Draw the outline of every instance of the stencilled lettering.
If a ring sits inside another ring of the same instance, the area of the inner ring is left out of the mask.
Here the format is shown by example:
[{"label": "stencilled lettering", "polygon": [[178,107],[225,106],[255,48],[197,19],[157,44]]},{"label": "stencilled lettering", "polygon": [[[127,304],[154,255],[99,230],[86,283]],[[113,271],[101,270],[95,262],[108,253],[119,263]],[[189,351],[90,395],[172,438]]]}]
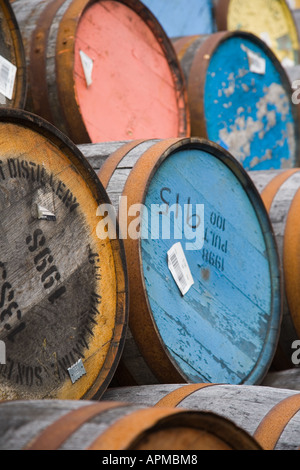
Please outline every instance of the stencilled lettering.
[{"label": "stencilled lettering", "polygon": [[17,179],[24,179],[38,184],[42,187],[49,187],[71,213],[77,209],[80,205],[76,198],[70,189],[67,188],[65,183],[58,179],[53,173],[48,174],[44,166],[31,161],[17,159],[15,158],[8,158],[7,161],[0,161],[0,180]]},{"label": "stencilled lettering", "polygon": [[[36,229],[32,236],[30,234],[26,239],[26,243],[29,251],[35,254],[33,261],[37,271],[40,275],[40,279],[45,291],[52,290],[48,298],[49,302],[52,303],[57,300],[66,292],[66,288],[58,284],[61,278],[61,276],[57,267],[54,263],[54,259],[52,255],[51,250],[47,247],[45,247],[46,239],[41,229]],[[54,292],[52,291],[56,288]]]},{"label": "stencilled lettering", "polygon": [[7,332],[6,338],[10,341],[14,341],[15,336],[19,333],[25,329],[25,323],[22,319],[22,313],[16,300],[15,295],[15,291],[13,288],[11,283],[9,282],[7,269],[4,263],[0,261],[0,277],[1,281],[0,288],[0,324]]}]

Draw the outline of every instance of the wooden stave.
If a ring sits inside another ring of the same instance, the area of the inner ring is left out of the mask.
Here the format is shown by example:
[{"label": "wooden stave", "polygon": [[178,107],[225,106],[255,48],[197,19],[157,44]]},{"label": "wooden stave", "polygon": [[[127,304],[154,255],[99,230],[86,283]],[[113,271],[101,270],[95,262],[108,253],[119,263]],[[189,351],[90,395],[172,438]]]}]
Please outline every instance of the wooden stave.
[{"label": "wooden stave", "polygon": [[[80,389],[75,392],[76,399],[88,399],[92,400],[100,398],[112,380],[123,350],[126,334],[128,318],[128,284],[126,260],[122,240],[116,239],[111,241],[113,259],[115,264],[116,290],[115,321],[115,326],[109,350],[102,367],[94,381],[85,389]],[[49,140],[60,149],[64,149],[65,155],[67,155],[70,162],[76,166],[76,170],[80,175],[85,177],[86,184],[89,185],[98,203],[110,204],[110,200],[106,192],[93,169],[75,144],[65,135],[51,124],[40,117],[27,111],[14,109],[0,109],[0,123],[10,123],[22,126],[35,132],[39,135]],[[4,401],[8,400],[13,400],[26,398],[31,399],[32,395],[27,396],[27,390],[23,394],[16,391],[16,395],[6,397],[6,392],[4,392]],[[73,398],[73,394],[66,391],[65,395],[58,395],[64,399]],[[49,390],[49,396],[56,398],[53,394],[53,390]],[[6,366],[0,365],[0,371],[4,370],[4,375]],[[41,398],[38,394],[35,399]]]}]

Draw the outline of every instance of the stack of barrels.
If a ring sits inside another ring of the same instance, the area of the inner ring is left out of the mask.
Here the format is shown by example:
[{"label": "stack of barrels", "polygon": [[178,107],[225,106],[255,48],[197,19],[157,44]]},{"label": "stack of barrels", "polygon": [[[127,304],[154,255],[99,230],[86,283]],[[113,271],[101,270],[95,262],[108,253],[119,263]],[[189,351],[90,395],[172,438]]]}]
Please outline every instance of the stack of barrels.
[{"label": "stack of barrels", "polygon": [[300,229],[297,217],[300,204],[300,121],[298,96],[300,55],[298,15],[300,7],[296,0],[242,2],[235,0],[163,0],[0,0],[0,449],[177,450],[293,450],[299,448],[300,390],[297,367],[300,363],[300,276],[298,248]]}]

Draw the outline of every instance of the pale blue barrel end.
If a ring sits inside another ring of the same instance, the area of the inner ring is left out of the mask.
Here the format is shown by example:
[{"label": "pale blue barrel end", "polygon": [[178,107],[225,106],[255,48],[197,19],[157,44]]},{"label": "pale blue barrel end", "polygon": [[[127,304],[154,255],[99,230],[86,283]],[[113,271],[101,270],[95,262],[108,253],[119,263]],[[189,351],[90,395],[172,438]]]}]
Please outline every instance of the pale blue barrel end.
[{"label": "pale blue barrel end", "polygon": [[170,38],[199,34],[211,34],[216,30],[213,13],[212,0],[191,0],[187,1],[183,0],[143,0],[143,4],[151,11],[160,23],[166,33]]}]

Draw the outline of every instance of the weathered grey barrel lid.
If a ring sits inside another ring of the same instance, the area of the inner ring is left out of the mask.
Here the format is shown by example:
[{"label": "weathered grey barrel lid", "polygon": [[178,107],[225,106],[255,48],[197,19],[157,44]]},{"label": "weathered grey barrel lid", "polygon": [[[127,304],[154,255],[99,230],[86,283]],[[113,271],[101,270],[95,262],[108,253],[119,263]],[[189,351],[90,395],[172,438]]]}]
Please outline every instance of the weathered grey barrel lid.
[{"label": "weathered grey barrel lid", "polygon": [[0,311],[0,338],[6,345],[6,364],[0,366],[0,400],[16,399],[63,398],[76,399],[100,396],[112,378],[122,350],[127,323],[127,277],[125,256],[121,240],[103,240],[98,237],[96,228],[100,218],[96,215],[99,204],[110,204],[110,199],[89,163],[74,144],[58,130],[39,117],[21,110],[0,109],[0,288],[1,292]]}]

